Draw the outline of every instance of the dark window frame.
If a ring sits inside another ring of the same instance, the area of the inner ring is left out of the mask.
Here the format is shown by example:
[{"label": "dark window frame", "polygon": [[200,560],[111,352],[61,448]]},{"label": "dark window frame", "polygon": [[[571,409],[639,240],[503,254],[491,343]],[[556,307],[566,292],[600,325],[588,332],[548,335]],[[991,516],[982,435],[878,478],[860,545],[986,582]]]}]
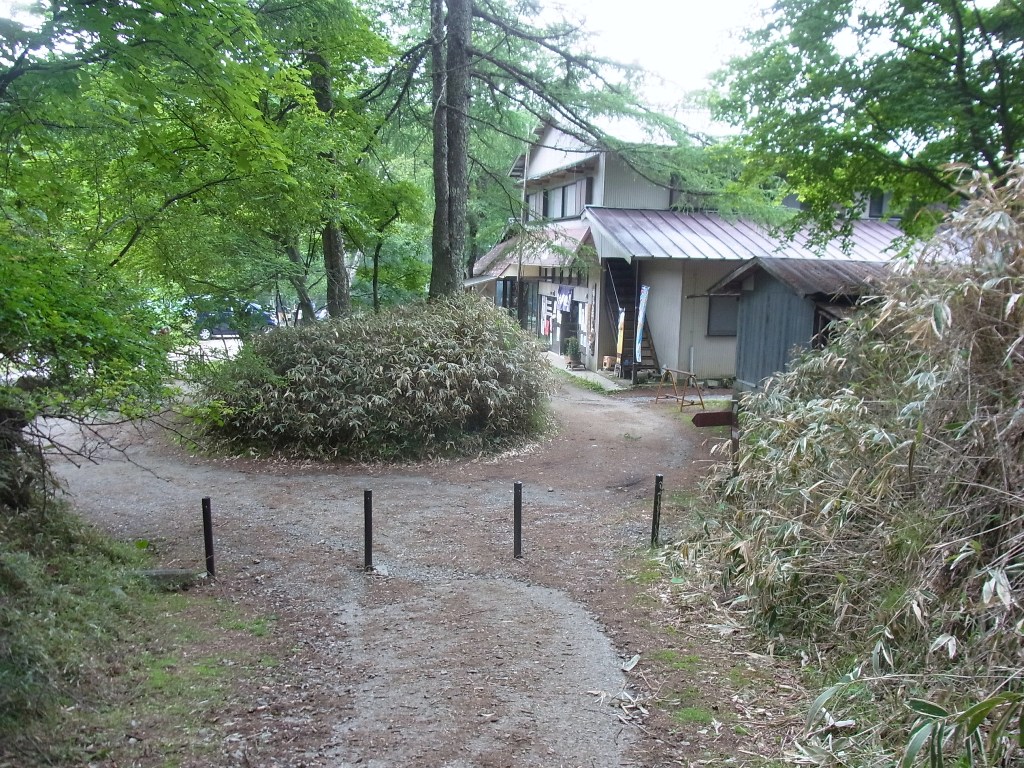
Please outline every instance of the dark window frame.
[{"label": "dark window frame", "polygon": [[736,337],[738,333],[738,295],[723,294],[708,296],[707,321],[706,336],[711,337]]}]

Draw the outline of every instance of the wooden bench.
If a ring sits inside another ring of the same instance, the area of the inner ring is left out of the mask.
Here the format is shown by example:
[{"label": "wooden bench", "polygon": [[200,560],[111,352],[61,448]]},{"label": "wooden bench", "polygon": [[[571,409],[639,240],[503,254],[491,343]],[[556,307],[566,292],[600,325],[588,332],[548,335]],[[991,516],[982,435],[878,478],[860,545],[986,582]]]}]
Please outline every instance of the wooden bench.
[{"label": "wooden bench", "polygon": [[[670,383],[672,392],[663,394],[667,398],[672,398],[679,402],[680,411],[687,405],[695,405],[699,402],[701,409],[706,410],[701,391],[694,373],[666,367],[662,369],[655,402],[662,397],[662,388],[666,383]],[[698,400],[686,397],[685,389],[689,386],[693,387]]]}]

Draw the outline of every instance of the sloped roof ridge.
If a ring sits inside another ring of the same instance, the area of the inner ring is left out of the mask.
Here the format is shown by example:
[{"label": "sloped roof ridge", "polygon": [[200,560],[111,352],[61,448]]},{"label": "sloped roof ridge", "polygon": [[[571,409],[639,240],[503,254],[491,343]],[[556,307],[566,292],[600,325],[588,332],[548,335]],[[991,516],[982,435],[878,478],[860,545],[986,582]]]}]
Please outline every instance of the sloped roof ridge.
[{"label": "sloped roof ridge", "polygon": [[886,262],[892,257],[888,249],[902,237],[901,231],[889,223],[876,220],[864,220],[854,223],[853,234],[846,249],[833,241],[819,249],[795,240],[773,236],[766,227],[747,218],[728,218],[717,212],[687,212],[671,210],[618,208],[603,206],[587,206],[583,216],[592,220],[627,253],[636,258],[680,258],[718,260],[745,260],[753,257],[815,259],[828,258],[843,261],[865,261]]}]

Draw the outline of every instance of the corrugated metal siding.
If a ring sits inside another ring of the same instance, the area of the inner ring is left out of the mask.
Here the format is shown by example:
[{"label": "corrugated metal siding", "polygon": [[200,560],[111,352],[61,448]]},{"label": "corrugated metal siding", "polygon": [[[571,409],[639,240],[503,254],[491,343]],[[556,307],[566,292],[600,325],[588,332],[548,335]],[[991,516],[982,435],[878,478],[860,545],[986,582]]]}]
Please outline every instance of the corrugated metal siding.
[{"label": "corrugated metal siding", "polygon": [[639,209],[658,208],[667,208],[669,204],[669,190],[653,183],[630,168],[619,158],[606,155],[603,195],[603,205],[619,208]]},{"label": "corrugated metal siding", "polygon": [[791,289],[764,272],[758,272],[754,277],[754,288],[743,295],[739,303],[739,318],[736,372],[738,389],[745,390],[758,387],[763,379],[785,369],[794,347],[808,347],[813,333],[814,307],[812,302],[793,293]]},{"label": "corrugated metal siding", "polygon": [[728,271],[730,264],[721,262],[694,261],[676,262],[647,260],[639,262],[641,283],[652,286],[649,301],[649,320],[661,366],[685,370],[692,369],[699,379],[732,377],[735,373],[736,357],[736,337],[710,337],[706,335],[708,304],[707,298],[692,294],[701,294]]}]

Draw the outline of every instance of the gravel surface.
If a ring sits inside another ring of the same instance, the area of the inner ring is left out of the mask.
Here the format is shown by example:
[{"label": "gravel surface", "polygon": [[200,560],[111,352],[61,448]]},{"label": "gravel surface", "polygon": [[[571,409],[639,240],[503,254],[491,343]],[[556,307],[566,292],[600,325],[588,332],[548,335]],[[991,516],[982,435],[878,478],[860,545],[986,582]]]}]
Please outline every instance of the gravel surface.
[{"label": "gravel surface", "polygon": [[[624,661],[651,644],[652,626],[623,570],[624,559],[646,546],[655,473],[664,474],[666,493],[688,488],[707,467],[708,447],[674,403],[635,393],[605,396],[564,384],[551,401],[559,432],[543,443],[499,459],[391,467],[192,457],[154,428],[126,431],[93,461],[58,469],[80,514],[120,539],[151,541],[163,567],[202,569],[201,497],[211,496],[217,549],[217,584],[202,589],[275,617],[275,629],[291,650],[288,664],[250,691],[241,691],[237,717],[219,731],[224,765],[522,767],[659,765],[671,739],[644,726],[643,712],[627,704],[644,695],[645,681],[623,670]],[[363,493],[373,490],[375,571],[363,570]],[[523,559],[512,559],[513,481],[524,482]]]}]

